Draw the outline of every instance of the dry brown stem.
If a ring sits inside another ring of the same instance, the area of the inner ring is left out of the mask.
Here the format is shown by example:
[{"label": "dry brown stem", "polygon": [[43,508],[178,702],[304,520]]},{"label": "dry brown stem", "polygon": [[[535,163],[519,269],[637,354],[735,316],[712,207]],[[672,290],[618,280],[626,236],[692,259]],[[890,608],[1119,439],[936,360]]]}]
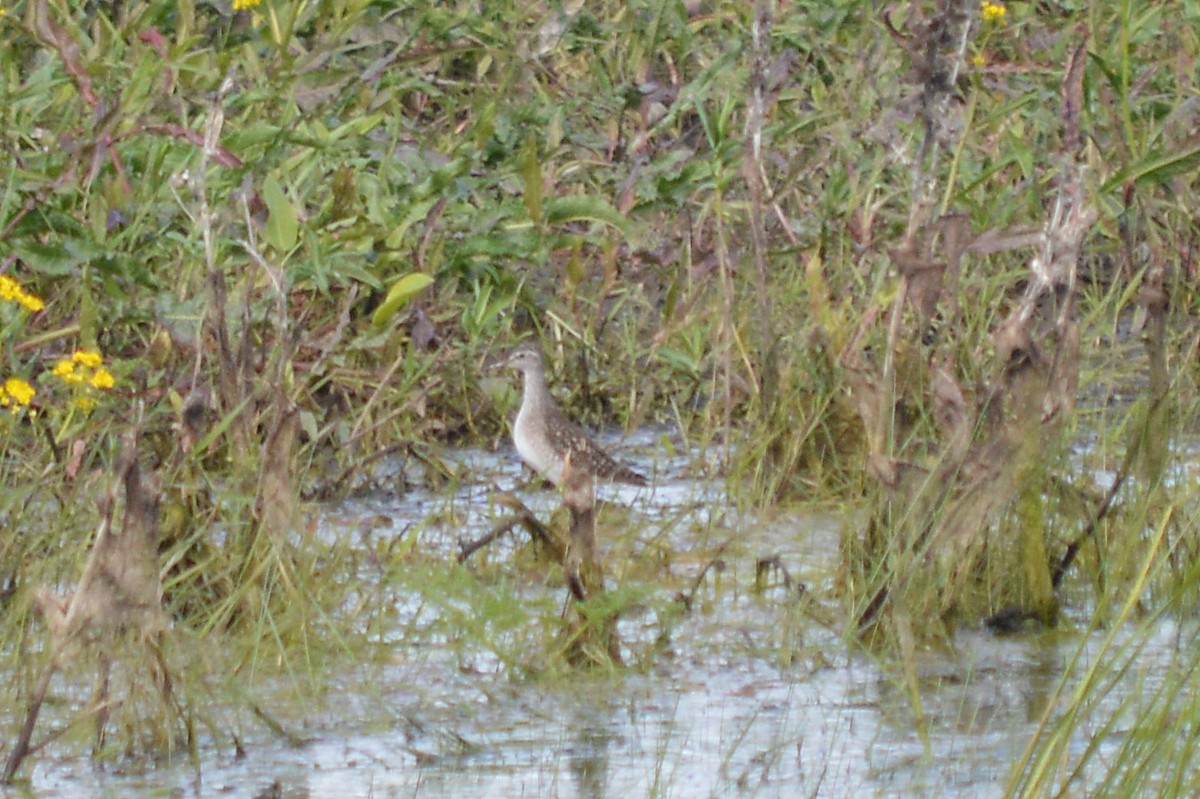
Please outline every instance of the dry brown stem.
[{"label": "dry brown stem", "polygon": [[[1057,439],[1059,423],[1074,406],[1079,366],[1079,335],[1075,310],[1076,269],[1083,240],[1098,216],[1086,198],[1074,154],[1082,139],[1079,129],[1080,62],[1087,42],[1075,50],[1063,81],[1063,155],[1057,194],[1038,236],[989,233],[973,238],[963,217],[945,217],[932,225],[917,224],[891,255],[901,279],[889,320],[887,351],[878,377],[853,354],[846,365],[855,400],[871,443],[867,466],[886,489],[880,516],[870,527],[892,531],[868,546],[889,546],[897,565],[893,570],[871,570],[875,587],[859,617],[860,624],[873,623],[887,606],[901,603],[907,618],[942,618],[956,611],[986,549],[990,534],[1007,529],[1000,521],[1014,511],[1018,551],[1025,579],[1020,594],[1048,622],[1057,610],[1051,593],[1060,573],[1051,576],[1040,523],[1045,446]],[[954,290],[964,253],[1035,244],[1023,295],[993,332],[994,375],[972,408],[947,359],[930,358],[928,379],[913,382],[927,387],[938,440],[915,443],[899,409],[896,368],[901,356],[903,309],[909,301],[921,326]],[[934,78],[937,46],[930,39],[922,49],[926,84]],[[922,23],[923,36],[934,37],[932,23]],[[936,579],[914,579],[933,568]],[[867,552],[868,562],[878,562],[878,553]]]},{"label": "dry brown stem", "polygon": [[[51,636],[50,657],[30,699],[24,723],[7,760],[2,780],[10,782],[28,753],[37,718],[54,672],[86,651],[94,651],[99,664],[91,704],[95,708],[98,745],[102,743],[107,719],[109,678],[112,664],[112,646],[117,637],[132,633],[145,644],[151,669],[167,703],[171,704],[171,679],[159,646],[168,626],[162,606],[162,590],[157,559],[159,490],[156,479],[143,479],[138,463],[137,430],[126,434],[122,450],[116,462],[113,484],[100,501],[102,519],[80,582],[69,598],[60,597],[43,587],[36,589],[33,600],[46,622]],[[113,517],[118,495],[123,487],[125,499],[124,512],[120,529],[114,528]]]}]

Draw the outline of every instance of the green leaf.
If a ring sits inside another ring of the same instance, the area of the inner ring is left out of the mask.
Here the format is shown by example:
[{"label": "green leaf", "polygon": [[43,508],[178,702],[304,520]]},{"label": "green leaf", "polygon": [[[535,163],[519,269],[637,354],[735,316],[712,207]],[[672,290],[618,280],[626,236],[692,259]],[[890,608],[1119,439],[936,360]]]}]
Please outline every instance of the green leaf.
[{"label": "green leaf", "polygon": [[1164,155],[1157,153],[1152,153],[1138,162],[1127,166],[1105,182],[1101,189],[1102,193],[1114,191],[1130,180],[1139,185],[1149,182],[1162,183],[1178,175],[1191,172],[1200,162],[1200,147],[1194,147],[1185,151]]},{"label": "green leaf", "polygon": [[412,203],[402,217],[392,223],[392,228],[385,240],[385,245],[392,250],[400,247],[409,228],[417,222],[425,220],[428,216],[429,212],[438,200],[438,197],[431,197],[425,200]]},{"label": "green leaf", "polygon": [[269,244],[281,253],[290,251],[296,242],[299,228],[297,215],[294,207],[284,192],[279,182],[274,177],[267,177],[264,181],[261,193],[262,198],[267,207],[269,215],[266,230],[266,237]]},{"label": "green leaf", "polygon": [[357,117],[337,127],[329,133],[329,139],[337,140],[347,136],[361,137],[385,120],[385,115],[377,113],[365,116]]},{"label": "green leaf", "polygon": [[84,349],[99,351],[97,332],[97,311],[91,287],[91,270],[85,267],[82,272],[81,278],[77,283],[80,296],[79,328],[80,332],[80,342]]},{"label": "green leaf", "polygon": [[465,238],[455,254],[460,258],[486,257],[494,260],[509,258],[530,258],[537,249],[538,241],[529,228],[512,227],[499,231],[491,231]]},{"label": "green leaf", "polygon": [[310,441],[316,441],[320,440],[320,433],[315,415],[311,411],[305,410],[301,410],[299,416],[302,430],[306,433]]},{"label": "green leaf", "polygon": [[535,221],[540,221],[543,210],[543,176],[541,166],[538,159],[537,144],[531,133],[526,140],[520,160],[522,177],[524,184],[524,200],[531,219]]},{"label": "green leaf", "polygon": [[396,281],[392,286],[386,298],[373,314],[372,321],[375,326],[381,326],[391,319],[412,297],[433,283],[433,278],[423,273],[409,273]]},{"label": "green leaf", "polygon": [[550,224],[583,220],[600,222],[611,226],[623,234],[627,239],[633,237],[633,227],[627,218],[623,216],[612,206],[601,198],[585,195],[573,195],[554,199],[546,203],[545,216],[546,222]]},{"label": "green leaf", "polygon": [[682,351],[674,348],[662,347],[656,353],[656,358],[681,372],[688,374],[697,374],[700,370],[700,365],[694,358]]},{"label": "green leaf", "polygon": [[33,240],[19,239],[12,242],[12,250],[30,269],[45,275],[55,277],[63,277],[71,275],[78,266],[102,255],[104,251],[89,242],[71,237],[44,243]]}]

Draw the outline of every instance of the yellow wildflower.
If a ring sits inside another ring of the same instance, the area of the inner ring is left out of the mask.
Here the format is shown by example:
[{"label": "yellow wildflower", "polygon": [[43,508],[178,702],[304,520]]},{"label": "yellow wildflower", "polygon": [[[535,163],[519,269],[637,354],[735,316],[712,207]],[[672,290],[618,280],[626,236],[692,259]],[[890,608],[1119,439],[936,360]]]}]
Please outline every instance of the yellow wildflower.
[{"label": "yellow wildflower", "polygon": [[69,358],[64,357],[58,360],[52,368],[51,373],[67,384],[74,387],[72,391],[74,408],[90,413],[98,404],[96,392],[109,390],[115,387],[116,380],[111,371],[103,366],[104,360],[102,354],[96,350],[81,349],[73,352]]},{"label": "yellow wildflower", "polygon": [[260,4],[261,0],[234,0],[233,5],[233,10],[236,11],[246,10],[255,8]]},{"label": "yellow wildflower", "polygon": [[27,292],[13,279],[5,275],[0,275],[0,300],[17,303],[33,313],[44,309],[44,302],[38,297]]},{"label": "yellow wildflower", "polygon": [[36,312],[41,311],[44,307],[44,303],[40,298],[22,291],[17,301],[30,312]]},{"label": "yellow wildflower", "polygon": [[103,358],[97,351],[77,350],[72,357],[73,362],[92,369],[98,369],[103,363]]},{"label": "yellow wildflower", "polygon": [[36,394],[36,390],[27,382],[19,378],[11,377],[6,380],[3,388],[5,395],[11,398],[17,405],[24,406],[28,406]]},{"label": "yellow wildflower", "polygon": [[982,0],[980,8],[982,19],[986,22],[1003,22],[1006,15],[1006,8],[1002,3],[992,2],[989,0]]},{"label": "yellow wildflower", "polygon": [[27,382],[20,378],[10,377],[0,387],[0,408],[7,408],[14,414],[20,413],[24,409],[28,407],[36,394],[36,390]]},{"label": "yellow wildflower", "polygon": [[94,388],[104,390],[113,388],[115,384],[115,380],[112,374],[106,369],[100,367],[93,375],[90,381],[90,385]]},{"label": "yellow wildflower", "polygon": [[58,377],[69,383],[81,383],[84,377],[76,371],[74,361],[67,359],[60,359],[55,365],[52,370],[53,374]]}]

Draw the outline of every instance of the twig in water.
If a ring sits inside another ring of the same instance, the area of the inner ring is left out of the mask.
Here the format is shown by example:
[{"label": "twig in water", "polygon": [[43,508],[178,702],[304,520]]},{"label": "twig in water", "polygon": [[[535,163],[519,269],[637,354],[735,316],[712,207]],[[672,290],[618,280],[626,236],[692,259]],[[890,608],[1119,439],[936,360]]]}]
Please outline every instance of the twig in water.
[{"label": "twig in water", "polygon": [[706,564],[694,580],[688,591],[677,594],[676,599],[688,612],[692,609],[695,595],[705,579],[708,572],[715,568],[724,568],[725,564],[723,554],[733,539],[728,539],[719,546],[715,554]]},{"label": "twig in water", "polygon": [[489,545],[517,525],[524,526],[534,540],[548,547],[555,559],[562,560],[563,548],[555,539],[548,528],[538,520],[531,510],[515,496],[505,493],[496,496],[498,503],[515,511],[497,521],[487,533],[473,541],[461,543],[457,561],[461,565],[479,550]]}]

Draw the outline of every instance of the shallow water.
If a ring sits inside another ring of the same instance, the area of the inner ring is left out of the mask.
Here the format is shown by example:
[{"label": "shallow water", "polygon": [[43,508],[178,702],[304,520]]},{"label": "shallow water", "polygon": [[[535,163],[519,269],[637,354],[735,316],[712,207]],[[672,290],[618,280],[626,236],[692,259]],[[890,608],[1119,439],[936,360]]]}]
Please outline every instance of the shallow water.
[{"label": "shallow water", "polygon": [[[655,645],[664,623],[652,612],[627,614],[620,628],[628,670],[523,680],[497,651],[439,633],[407,640],[447,610],[412,592],[397,591],[395,627],[380,634],[391,651],[387,666],[335,677],[325,702],[297,715],[308,740],[289,747],[261,730],[246,730],[246,756],[238,759],[225,749],[205,748],[199,773],[184,760],[125,775],[53,746],[29,761],[32,790],[37,796],[454,797],[556,797],[588,799],[732,796],[997,796],[1078,652],[1085,664],[1095,657],[1101,637],[1067,633],[998,638],[981,631],[964,631],[947,647],[920,652],[918,665],[927,735],[919,735],[913,707],[897,676],[845,643],[829,594],[841,517],[831,513],[741,519],[715,480],[694,477],[703,454],[684,451],[670,461],[637,460],[637,453],[661,451],[650,434],[621,445],[657,481],[653,489],[611,488],[605,495],[634,509],[641,531],[630,539],[601,544],[611,580],[638,579],[626,566],[663,540],[679,555],[670,572],[685,587],[718,554],[725,566],[709,573],[696,596],[696,610],[673,623],[667,644]],[[463,452],[459,489],[440,495],[416,490],[401,498],[379,495],[321,509],[323,536],[357,535],[365,547],[403,534],[430,557],[454,558],[461,539],[481,534],[500,513],[487,497],[494,488],[512,489],[522,480],[508,453]],[[1144,651],[1128,691],[1146,690],[1174,667],[1179,630],[1165,622]],[[784,587],[777,572],[766,591],[754,592],[756,559],[774,556],[806,590]],[[533,599],[561,603],[562,587],[536,580],[515,590]],[[525,486],[519,494],[541,515],[557,504],[553,492]],[[499,543],[486,555],[492,564],[511,562],[517,537]],[[1108,701],[1117,714],[1128,696],[1116,691]],[[1089,742],[1086,725],[1079,733],[1079,748]],[[1101,747],[1118,746],[1118,734]]]}]

